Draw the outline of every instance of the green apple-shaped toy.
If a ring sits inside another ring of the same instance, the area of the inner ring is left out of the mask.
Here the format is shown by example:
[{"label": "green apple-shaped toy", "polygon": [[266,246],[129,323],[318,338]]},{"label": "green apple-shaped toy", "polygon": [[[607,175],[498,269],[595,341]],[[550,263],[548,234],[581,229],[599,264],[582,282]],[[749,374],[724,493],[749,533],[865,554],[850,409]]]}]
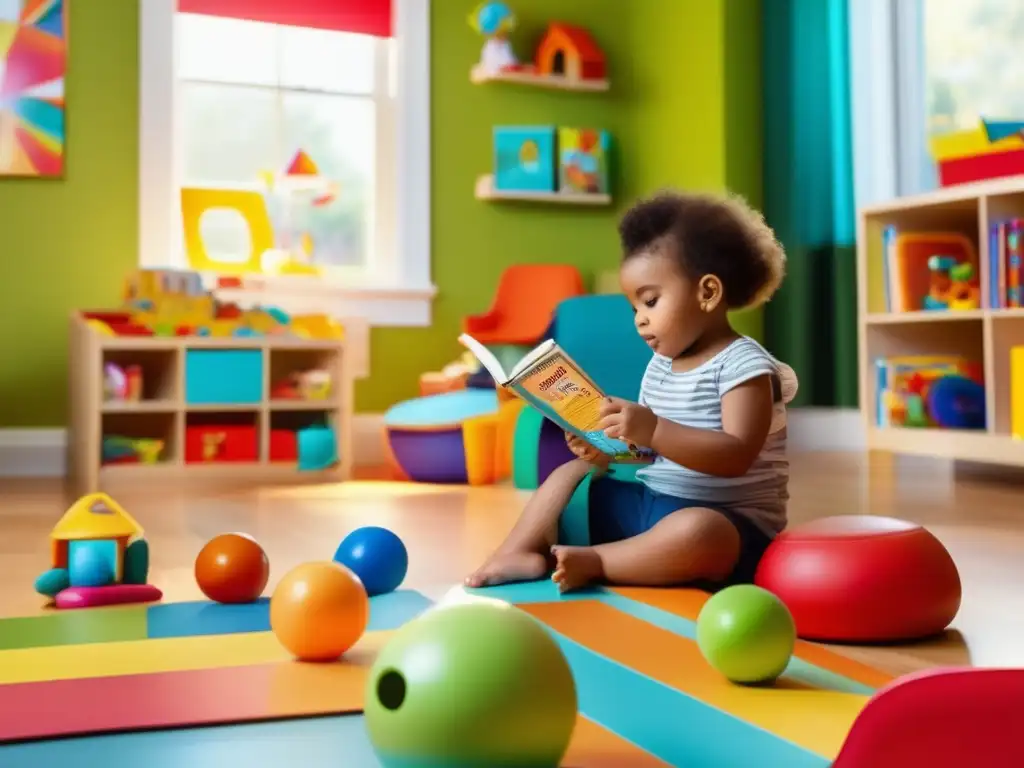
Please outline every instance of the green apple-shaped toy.
[{"label": "green apple-shaped toy", "polygon": [[467,601],[438,606],[401,628],[380,652],[368,676],[365,698],[365,719],[369,737],[384,768],[538,768],[558,766],[569,745],[577,717],[576,687],[567,661],[551,634],[534,618],[508,604],[485,598],[472,598]]},{"label": "green apple-shaped toy", "polygon": [[772,681],[783,673],[793,654],[796,637],[795,625],[791,613],[782,601],[769,591],[754,585],[735,585],[718,592],[707,601],[698,616],[697,627],[697,642],[702,653],[710,665],[731,681],[738,683],[754,684]]}]

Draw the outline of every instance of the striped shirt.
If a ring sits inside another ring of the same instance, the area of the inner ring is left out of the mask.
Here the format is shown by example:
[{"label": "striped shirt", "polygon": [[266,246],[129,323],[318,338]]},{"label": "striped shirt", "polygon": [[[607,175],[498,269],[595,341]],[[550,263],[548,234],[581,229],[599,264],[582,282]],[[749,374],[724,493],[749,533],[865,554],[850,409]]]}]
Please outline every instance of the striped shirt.
[{"label": "striped shirt", "polygon": [[680,373],[672,372],[672,359],[655,354],[648,366],[642,381],[639,402],[649,408],[658,416],[690,427],[722,431],[722,398],[731,389],[758,376],[772,375],[775,398],[774,414],[769,435],[758,457],[745,475],[735,478],[717,477],[692,470],[659,456],[652,464],[638,471],[637,477],[652,490],[681,498],[723,506],[747,517],[771,537],[786,526],[789,468],[786,452],[786,406],[795,396],[798,384],[796,375],[790,367],[778,361],[753,339],[741,337],[695,369]]}]

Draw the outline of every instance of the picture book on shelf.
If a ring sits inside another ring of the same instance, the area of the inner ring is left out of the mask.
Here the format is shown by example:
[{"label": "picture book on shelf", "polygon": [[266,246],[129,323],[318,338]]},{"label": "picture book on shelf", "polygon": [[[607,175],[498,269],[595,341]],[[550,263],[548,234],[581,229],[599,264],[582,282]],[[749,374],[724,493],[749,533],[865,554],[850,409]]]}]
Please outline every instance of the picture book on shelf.
[{"label": "picture book on shelf", "polygon": [[547,340],[528,353],[507,373],[495,355],[482,344],[467,334],[461,334],[458,340],[473,353],[499,386],[516,394],[561,428],[584,439],[618,463],[645,463],[653,460],[653,452],[606,436],[598,427],[600,420],[600,403],[606,396],[594,382],[554,340]]}]

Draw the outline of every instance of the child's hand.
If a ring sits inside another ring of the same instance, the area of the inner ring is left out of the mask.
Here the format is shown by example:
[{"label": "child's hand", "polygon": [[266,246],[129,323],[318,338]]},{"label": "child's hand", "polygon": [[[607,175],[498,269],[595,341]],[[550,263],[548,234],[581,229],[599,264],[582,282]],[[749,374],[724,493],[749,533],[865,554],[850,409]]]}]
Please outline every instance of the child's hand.
[{"label": "child's hand", "polygon": [[566,443],[570,450],[576,457],[596,466],[601,469],[606,469],[612,457],[599,450],[587,441],[567,431],[565,434]]},{"label": "child's hand", "polygon": [[618,398],[607,397],[602,402],[600,411],[602,418],[599,427],[608,437],[621,440],[636,446],[650,448],[659,418],[647,407]]}]

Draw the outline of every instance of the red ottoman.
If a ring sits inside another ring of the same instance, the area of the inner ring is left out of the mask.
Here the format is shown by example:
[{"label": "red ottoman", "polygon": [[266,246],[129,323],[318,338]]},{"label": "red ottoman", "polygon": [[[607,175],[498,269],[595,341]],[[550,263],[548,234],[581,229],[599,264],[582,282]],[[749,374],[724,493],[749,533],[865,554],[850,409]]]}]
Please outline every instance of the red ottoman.
[{"label": "red ottoman", "polygon": [[831,642],[886,642],[915,639],[942,632],[955,617],[961,602],[961,585],[958,571],[946,548],[928,531],[919,525],[891,518],[866,516],[840,516],[819,520],[781,533],[766,551],[755,576],[756,584],[776,594],[789,608],[794,618],[800,638]]}]

